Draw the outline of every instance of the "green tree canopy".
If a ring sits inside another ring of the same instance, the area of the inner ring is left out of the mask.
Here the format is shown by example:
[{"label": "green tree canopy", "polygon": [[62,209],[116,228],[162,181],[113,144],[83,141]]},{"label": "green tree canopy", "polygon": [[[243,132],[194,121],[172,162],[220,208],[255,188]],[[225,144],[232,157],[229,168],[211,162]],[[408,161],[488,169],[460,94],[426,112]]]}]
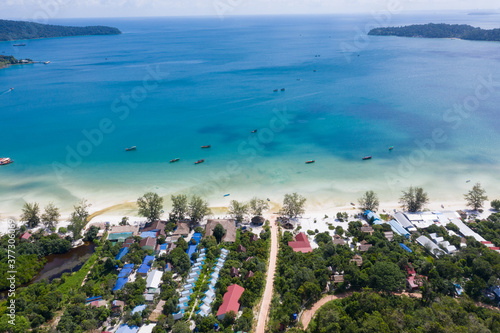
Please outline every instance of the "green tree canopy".
[{"label": "green tree canopy", "polygon": [[57,222],[60,217],[60,213],[59,210],[53,203],[49,203],[44,209],[45,211],[41,216],[41,220],[44,225],[48,228],[54,228]]},{"label": "green tree canopy", "polygon": [[30,203],[26,202],[23,207],[22,210],[21,220],[27,222],[28,226],[28,227],[32,228],[36,226],[40,223],[40,217],[39,215],[40,211],[38,203],[34,202],[35,203]]},{"label": "green tree canopy", "polygon": [[267,201],[256,197],[254,197],[250,200],[249,205],[249,210],[252,215],[257,216],[262,216],[263,212],[269,209],[269,205]]},{"label": "green tree canopy", "polygon": [[429,200],[427,194],[423,190],[423,189],[419,187],[415,187],[415,188],[411,186],[407,191],[402,191],[402,195],[399,202],[404,210],[411,212],[416,212],[422,210],[425,205]]},{"label": "green tree canopy", "polygon": [[194,195],[191,199],[189,205],[189,214],[191,221],[195,224],[203,220],[203,218],[211,213],[210,209],[208,207],[208,203],[201,198],[201,197]]},{"label": "green tree canopy", "polygon": [[216,239],[218,244],[219,243],[220,243],[222,239],[226,233],[226,231],[222,225],[222,224],[218,223],[214,228],[213,231],[213,235]]},{"label": "green tree canopy", "polygon": [[230,201],[229,214],[238,222],[242,222],[244,218],[244,217],[248,212],[248,205],[242,202],[239,202],[235,200]]},{"label": "green tree canopy", "polygon": [[397,264],[390,262],[377,262],[370,268],[370,286],[375,289],[386,292],[397,291],[401,289],[404,285],[405,277],[404,273],[401,271]]},{"label": "green tree canopy", "polygon": [[483,207],[484,203],[484,201],[488,200],[488,198],[485,193],[487,192],[482,188],[482,187],[480,183],[476,183],[470,191],[466,194],[464,196],[468,206],[472,208],[474,210],[478,210],[478,209]]},{"label": "green tree canopy", "polygon": [[78,205],[74,206],[74,210],[71,216],[71,223],[68,228],[69,230],[73,232],[73,239],[81,239],[81,232],[85,226],[87,222],[89,215],[88,208],[90,206],[85,199],[82,199]]},{"label": "green tree canopy", "polygon": [[363,212],[367,210],[376,211],[378,210],[379,204],[379,200],[377,195],[374,191],[370,190],[371,191],[366,191],[362,197],[358,199],[359,206],[360,208]]},{"label": "green tree canopy", "polygon": [[150,222],[154,222],[154,221],[159,219],[162,208],[163,198],[156,193],[152,192],[148,192],[138,199],[137,203],[139,207],[139,215],[147,218]]},{"label": "green tree canopy", "polygon": [[171,219],[175,220],[176,221],[185,219],[185,218],[188,213],[188,199],[187,195],[181,194],[176,196],[174,195],[171,196],[172,204],[173,205],[172,210],[170,215]]},{"label": "green tree canopy", "polygon": [[282,216],[285,216],[290,218],[294,218],[304,213],[305,211],[304,207],[305,207],[306,198],[296,193],[290,194],[285,194],[283,202],[283,206],[280,212]]}]

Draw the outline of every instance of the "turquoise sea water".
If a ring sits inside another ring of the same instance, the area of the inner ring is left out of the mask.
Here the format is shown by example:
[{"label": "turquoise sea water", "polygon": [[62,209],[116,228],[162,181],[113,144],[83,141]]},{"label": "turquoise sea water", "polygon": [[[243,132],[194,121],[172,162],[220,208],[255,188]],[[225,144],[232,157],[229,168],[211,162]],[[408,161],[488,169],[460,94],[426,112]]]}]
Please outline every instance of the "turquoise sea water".
[{"label": "turquoise sea water", "polygon": [[[214,205],[225,204],[232,199],[244,199],[255,195],[280,201],[283,193],[297,191],[307,196],[311,204],[341,205],[356,200],[364,190],[373,189],[385,200],[396,201],[402,188],[412,185],[423,186],[434,200],[459,200],[470,185],[465,180],[482,181],[491,197],[499,196],[500,87],[483,88],[482,81],[500,82],[500,43],[368,36],[362,33],[367,25],[381,26],[372,16],[338,16],[305,17],[255,17],[53,20],[54,24],[83,25],[101,24],[118,27],[123,35],[26,40],[26,47],[13,47],[11,42],[0,42],[0,53],[52,63],[16,66],[0,70],[0,156],[13,158],[15,164],[0,167],[0,217],[18,213],[24,201],[52,202],[66,210],[83,196],[99,207],[136,199],[146,191],[153,190],[163,195],[181,192],[202,194]],[[496,27],[497,16],[471,16],[459,13],[442,15],[394,16],[388,25],[435,22],[466,23],[487,28]],[[138,150],[125,153],[125,148],[136,145]],[[206,159],[205,164],[193,165],[197,159]],[[360,161],[365,155],[374,155],[372,160]],[[178,163],[169,164],[172,158],[182,158]],[[316,160],[315,164],[305,165],[308,159]],[[201,145],[212,145],[210,149],[200,149]],[[451,111],[457,104],[462,111]]]}]

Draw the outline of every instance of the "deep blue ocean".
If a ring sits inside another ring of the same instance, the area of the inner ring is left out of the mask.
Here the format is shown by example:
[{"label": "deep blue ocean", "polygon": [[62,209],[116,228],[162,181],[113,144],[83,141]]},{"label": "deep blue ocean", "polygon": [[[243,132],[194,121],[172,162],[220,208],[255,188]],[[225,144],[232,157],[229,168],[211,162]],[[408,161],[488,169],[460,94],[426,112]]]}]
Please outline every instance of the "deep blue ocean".
[{"label": "deep blue ocean", "polygon": [[[24,41],[26,47],[14,47],[15,42],[0,42],[0,53],[51,63],[16,66],[0,70],[0,157],[11,157],[15,163],[0,167],[0,217],[18,212],[25,201],[52,202],[66,210],[84,196],[97,206],[119,204],[153,190],[165,196],[177,193],[198,193],[215,205],[224,205],[231,199],[243,200],[255,195],[279,202],[283,193],[296,191],[306,196],[311,205],[341,205],[356,200],[365,190],[375,190],[384,201],[396,201],[401,190],[410,185],[422,186],[429,192],[431,200],[459,200],[473,182],[481,181],[491,197],[499,196],[500,90],[500,43],[439,39],[414,39],[366,36],[367,27],[403,25],[417,23],[464,23],[485,28],[498,28],[498,15],[440,14],[398,15],[381,24],[371,15],[229,17],[223,18],[59,19],[49,23],[68,25],[105,25],[119,28],[124,34],[113,36],[89,36]],[[136,151],[124,152],[129,146],[138,146]],[[205,164],[193,165],[198,159],[205,159]],[[180,162],[168,163],[172,158],[180,158]],[[371,160],[361,161],[367,155],[374,156]],[[211,149],[201,149],[201,145],[211,145]],[[314,164],[305,164],[305,160],[316,160]]]}]

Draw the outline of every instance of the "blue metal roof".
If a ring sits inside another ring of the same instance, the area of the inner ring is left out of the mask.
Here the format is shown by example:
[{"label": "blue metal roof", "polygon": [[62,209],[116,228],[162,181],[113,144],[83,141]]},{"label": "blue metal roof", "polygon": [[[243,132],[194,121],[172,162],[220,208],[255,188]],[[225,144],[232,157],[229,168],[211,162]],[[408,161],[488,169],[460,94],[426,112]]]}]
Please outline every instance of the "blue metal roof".
[{"label": "blue metal roof", "polygon": [[120,326],[116,332],[117,333],[137,333],[139,329],[139,327],[137,326],[131,326],[131,327],[125,324],[124,324]]},{"label": "blue metal roof", "polygon": [[115,256],[115,260],[120,260],[129,252],[129,248],[127,247],[121,249],[120,250],[116,257]]},{"label": "blue metal roof", "polygon": [[137,271],[137,273],[139,273],[146,274],[149,270],[151,267],[151,266],[143,264],[142,264]]},{"label": "blue metal roof", "polygon": [[150,265],[154,262],[155,258],[155,256],[146,256],[144,259],[142,264],[149,265]]},{"label": "blue metal roof", "polygon": [[132,270],[131,268],[123,268],[120,272],[118,276],[118,278],[122,278],[127,277],[131,274]]},{"label": "blue metal roof", "polygon": [[132,315],[138,312],[142,312],[145,308],[146,310],[146,305],[142,304],[144,305],[139,305],[134,308],[131,312]]},{"label": "blue metal roof", "polygon": [[131,263],[130,264],[126,264],[122,267],[125,268],[134,268],[135,265]]},{"label": "blue metal roof", "polygon": [[392,220],[388,222],[390,224],[392,231],[407,238],[410,236],[410,233],[405,229],[395,220]]},{"label": "blue metal roof", "polygon": [[200,233],[194,233],[192,237],[193,240],[194,238],[197,244],[198,244],[202,237],[202,234]]},{"label": "blue metal roof", "polygon": [[166,243],[160,245],[160,250],[167,250],[168,244]]},{"label": "blue metal roof", "polygon": [[405,250],[410,253],[412,253],[412,250],[405,245],[406,244],[400,243],[399,243],[401,247]]},{"label": "blue metal roof", "polygon": [[114,291],[121,290],[123,287],[128,281],[128,277],[123,277],[125,278],[118,278],[118,279],[113,289],[111,290]]},{"label": "blue metal roof", "polygon": [[144,231],[146,232],[142,232],[140,236],[141,238],[145,238],[149,237],[156,238],[157,234],[157,231]]}]

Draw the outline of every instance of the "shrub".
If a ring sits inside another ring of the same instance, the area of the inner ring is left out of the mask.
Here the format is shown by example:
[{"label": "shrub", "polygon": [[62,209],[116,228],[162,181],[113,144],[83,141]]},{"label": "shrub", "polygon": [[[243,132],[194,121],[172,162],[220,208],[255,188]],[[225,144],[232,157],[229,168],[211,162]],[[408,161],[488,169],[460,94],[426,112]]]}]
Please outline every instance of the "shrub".
[{"label": "shrub", "polygon": [[313,234],[314,236],[315,232],[311,230],[307,230],[307,234],[312,236]]},{"label": "shrub", "polygon": [[492,200],[490,204],[493,209],[497,211],[499,211],[500,209],[500,200],[496,199],[497,200]]},{"label": "shrub", "polygon": [[67,228],[63,227],[60,227],[58,231],[59,233],[63,234],[67,233]]}]

